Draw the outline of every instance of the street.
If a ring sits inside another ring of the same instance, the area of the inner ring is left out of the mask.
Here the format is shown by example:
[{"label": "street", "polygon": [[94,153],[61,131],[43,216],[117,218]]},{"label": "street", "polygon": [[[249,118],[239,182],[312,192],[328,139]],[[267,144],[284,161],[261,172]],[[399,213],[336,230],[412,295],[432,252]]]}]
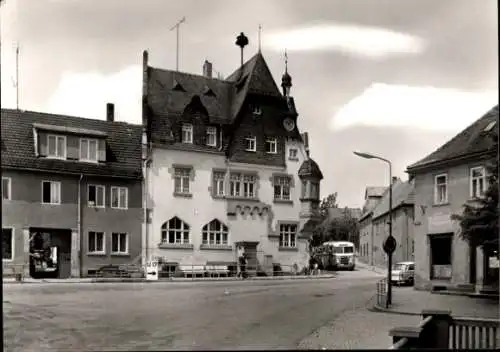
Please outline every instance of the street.
[{"label": "street", "polygon": [[[23,350],[119,350],[212,349],[261,349],[298,348],[302,341],[315,331],[345,312],[358,312],[355,314],[375,314],[366,310],[369,300],[374,294],[375,281],[381,276],[363,269],[352,272],[339,272],[337,277],[333,279],[263,281],[211,282],[184,282],[130,283],[16,284],[4,285],[4,338],[6,351]],[[391,340],[384,330],[388,345]]]}]

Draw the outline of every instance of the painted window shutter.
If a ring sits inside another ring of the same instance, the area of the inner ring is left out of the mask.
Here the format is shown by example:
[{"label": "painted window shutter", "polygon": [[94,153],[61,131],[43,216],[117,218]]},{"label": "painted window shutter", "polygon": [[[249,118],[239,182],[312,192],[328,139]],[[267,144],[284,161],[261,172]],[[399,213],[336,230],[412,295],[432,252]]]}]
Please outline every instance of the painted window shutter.
[{"label": "painted window shutter", "polygon": [[106,161],[106,142],[104,139],[100,139],[99,142],[98,160],[101,161]]},{"label": "painted window shutter", "polygon": [[45,133],[39,132],[38,135],[39,150],[39,154],[42,156],[47,156],[47,152],[48,148],[47,143],[47,134]]}]

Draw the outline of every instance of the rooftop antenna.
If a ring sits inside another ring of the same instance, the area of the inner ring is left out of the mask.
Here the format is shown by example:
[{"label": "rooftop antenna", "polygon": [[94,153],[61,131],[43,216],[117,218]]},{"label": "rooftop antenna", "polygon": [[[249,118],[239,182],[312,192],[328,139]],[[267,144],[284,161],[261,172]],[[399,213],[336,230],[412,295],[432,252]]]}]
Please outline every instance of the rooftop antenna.
[{"label": "rooftop antenna", "polygon": [[288,60],[287,50],[285,48],[284,52],[285,68],[285,72],[287,72],[287,68]]},{"label": "rooftop antenna", "polygon": [[263,25],[259,24],[258,33],[258,51],[260,54],[261,50],[261,36],[262,26]]},{"label": "rooftop antenna", "polygon": [[179,69],[179,30],[180,24],[184,23],[186,19],[184,16],[183,18],[176,23],[170,30],[171,31],[175,29],[176,31],[176,71],[180,70]]},{"label": "rooftop antenna", "polygon": [[15,81],[13,81],[13,84],[16,89],[16,110],[19,110],[19,43],[16,43],[15,56],[16,54],[16,64],[15,62],[16,68],[16,74]]}]

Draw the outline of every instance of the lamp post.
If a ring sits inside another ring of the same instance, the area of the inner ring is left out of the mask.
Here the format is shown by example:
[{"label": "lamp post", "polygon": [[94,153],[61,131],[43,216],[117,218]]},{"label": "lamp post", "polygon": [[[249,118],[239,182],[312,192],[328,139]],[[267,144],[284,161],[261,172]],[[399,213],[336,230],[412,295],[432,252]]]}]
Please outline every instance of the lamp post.
[{"label": "lamp post", "polygon": [[396,241],[392,234],[392,164],[389,160],[369,153],[357,152],[355,150],[354,154],[360,157],[367,159],[377,159],[383,161],[387,163],[389,167],[389,210],[388,208],[389,216],[389,234],[384,242],[383,247],[384,250],[388,256],[388,270],[387,275],[388,287],[387,292],[386,309],[392,304],[392,286],[391,282],[392,262],[392,255],[396,247]]}]

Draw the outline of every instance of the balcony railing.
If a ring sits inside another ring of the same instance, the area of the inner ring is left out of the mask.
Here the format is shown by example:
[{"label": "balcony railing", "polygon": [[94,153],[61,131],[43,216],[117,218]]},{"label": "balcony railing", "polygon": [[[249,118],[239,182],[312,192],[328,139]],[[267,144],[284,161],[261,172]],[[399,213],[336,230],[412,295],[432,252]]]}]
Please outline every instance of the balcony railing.
[{"label": "balcony railing", "polygon": [[398,327],[391,330],[389,334],[393,339],[393,345],[388,349],[432,349],[436,348],[441,349],[496,349],[498,341],[498,329],[500,321],[496,319],[460,318],[452,316],[450,311],[428,310],[423,310],[422,315],[423,319],[419,325],[414,327]]}]

